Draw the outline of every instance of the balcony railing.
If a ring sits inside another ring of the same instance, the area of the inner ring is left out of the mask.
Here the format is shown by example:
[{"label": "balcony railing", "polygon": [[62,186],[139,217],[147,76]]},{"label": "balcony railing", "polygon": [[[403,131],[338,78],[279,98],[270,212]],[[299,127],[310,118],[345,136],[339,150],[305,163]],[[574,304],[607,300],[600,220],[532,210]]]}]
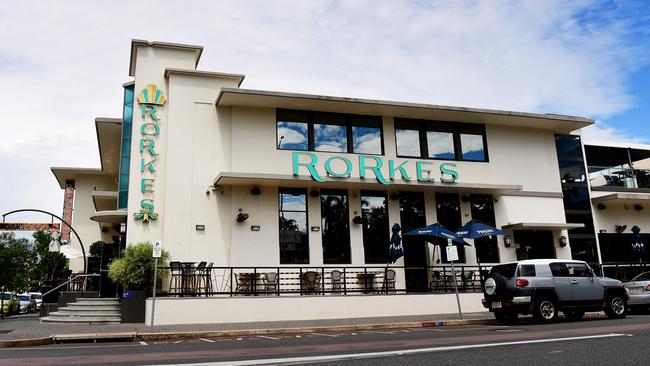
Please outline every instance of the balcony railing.
[{"label": "balcony railing", "polygon": [[592,188],[601,187],[628,189],[650,188],[650,170],[642,169],[632,169],[621,166],[588,166],[589,177]]},{"label": "balcony railing", "polygon": [[[455,266],[453,273],[450,266],[417,267],[391,266],[338,267],[332,266],[318,267],[189,267],[179,268],[160,268],[169,270],[169,276],[163,287],[156,291],[157,296],[183,297],[188,296],[248,296],[361,295],[423,293],[450,293],[454,291],[454,281],[459,292],[481,292],[481,279],[478,266]],[[405,274],[409,276],[414,275],[420,286],[406,285]],[[482,267],[483,275],[487,274],[489,267]]]}]

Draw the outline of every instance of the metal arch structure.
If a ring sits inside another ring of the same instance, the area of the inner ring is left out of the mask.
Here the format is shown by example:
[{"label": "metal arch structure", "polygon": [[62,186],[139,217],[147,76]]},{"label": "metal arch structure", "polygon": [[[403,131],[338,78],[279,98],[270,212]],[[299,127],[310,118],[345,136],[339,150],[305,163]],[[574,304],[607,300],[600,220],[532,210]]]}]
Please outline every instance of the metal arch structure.
[{"label": "metal arch structure", "polygon": [[50,212],[42,210],[36,209],[21,209],[17,210],[11,211],[2,215],[2,220],[4,224],[5,220],[5,217],[15,213],[24,212],[34,212],[46,214],[58,219],[64,224],[68,226],[74,234],[78,241],[82,251],[83,257],[83,273],[85,274],[87,271],[87,259],[85,250],[84,246],[80,237],[74,228],[70,224],[60,217]]}]

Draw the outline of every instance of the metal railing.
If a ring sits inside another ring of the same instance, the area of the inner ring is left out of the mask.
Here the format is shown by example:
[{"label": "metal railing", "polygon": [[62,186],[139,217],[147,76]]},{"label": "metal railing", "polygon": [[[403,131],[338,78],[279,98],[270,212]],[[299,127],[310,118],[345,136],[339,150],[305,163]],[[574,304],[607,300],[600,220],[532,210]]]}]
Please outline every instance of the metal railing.
[{"label": "metal railing", "polygon": [[600,274],[605,277],[615,278],[623,282],[631,281],[631,279],[644,272],[650,271],[650,263],[605,263],[601,265],[592,265],[595,272]]},{"label": "metal railing", "polygon": [[98,278],[98,288],[96,291],[101,291],[101,281],[100,274],[72,274],[69,279],[65,282],[61,284],[42,294],[42,298],[56,291],[61,291],[62,288],[63,291],[76,292],[84,292],[89,291],[89,287],[93,290],[95,290],[95,284],[92,278]]},{"label": "metal railing", "polygon": [[[481,292],[481,277],[477,266],[456,265],[453,273],[450,266],[431,266],[427,267],[407,266],[365,266],[361,267],[347,266],[292,267],[207,267],[203,269],[189,267],[173,270],[169,267],[158,267],[162,270],[167,271],[169,275],[156,292],[157,296],[268,296],[291,295],[297,296],[306,295],[361,295],[423,293],[450,293],[454,291],[454,280],[460,292]],[[482,267],[485,276],[491,267]],[[407,281],[406,277],[416,277]]]},{"label": "metal railing", "polygon": [[642,169],[633,169],[620,166],[588,166],[590,183],[592,187],[609,187],[627,189],[650,188],[650,170]]}]

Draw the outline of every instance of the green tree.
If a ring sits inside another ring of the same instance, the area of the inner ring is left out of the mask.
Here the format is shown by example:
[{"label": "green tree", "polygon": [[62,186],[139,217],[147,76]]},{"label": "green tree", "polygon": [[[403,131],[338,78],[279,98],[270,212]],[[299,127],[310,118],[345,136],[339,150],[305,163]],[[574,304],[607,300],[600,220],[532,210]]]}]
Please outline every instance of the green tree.
[{"label": "green tree", "polygon": [[52,240],[52,234],[49,232],[40,230],[33,233],[32,235],[34,239],[34,248],[37,254],[37,255],[41,256],[45,253],[49,252],[49,245]]},{"label": "green tree", "polygon": [[32,245],[28,239],[23,238],[17,239],[12,231],[8,233],[0,233],[0,285],[6,286],[7,290],[22,291],[28,288],[32,283],[34,271],[36,267],[37,257]]}]

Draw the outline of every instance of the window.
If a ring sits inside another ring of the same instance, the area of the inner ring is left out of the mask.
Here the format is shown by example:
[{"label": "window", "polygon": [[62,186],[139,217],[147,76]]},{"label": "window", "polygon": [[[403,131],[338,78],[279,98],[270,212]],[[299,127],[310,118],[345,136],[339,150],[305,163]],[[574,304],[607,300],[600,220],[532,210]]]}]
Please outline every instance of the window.
[{"label": "window", "polygon": [[448,159],[452,160],[455,159],[455,154],[453,136],[452,132],[445,132],[427,131],[426,135],[427,137],[428,157],[432,158],[441,159]]},{"label": "window", "polygon": [[363,225],[362,231],[365,259],[366,264],[375,264],[380,263],[385,264],[388,252],[389,242],[390,236],[386,192],[362,192],[361,193],[362,219]]},{"label": "window", "polygon": [[307,226],[307,194],[305,189],[279,189],[279,220],[280,264],[305,264],[309,263],[309,248]]},{"label": "window", "polygon": [[323,259],[325,264],[351,264],[349,223],[348,202],[347,192],[342,190],[321,190],[321,218],[323,254]]},{"label": "window", "polygon": [[[478,220],[488,225],[495,226],[495,219],[493,199],[491,195],[471,194],[470,197],[470,201],[471,215],[472,219]],[[496,236],[488,237],[478,238],[474,240],[474,244],[480,263],[499,263],[499,253],[498,244]]]},{"label": "window", "polygon": [[580,263],[567,263],[566,266],[568,270],[568,273],[570,277],[592,277],[592,273],[590,269],[586,264]]},{"label": "window", "polygon": [[535,266],[533,265],[521,265],[519,268],[519,276],[524,277],[535,277],[536,275]]},{"label": "window", "polygon": [[510,264],[506,264],[493,266],[490,272],[492,274],[498,274],[508,279],[509,279],[515,276],[517,265],[516,263],[508,263]]},{"label": "window", "polygon": [[650,272],[645,272],[641,274],[632,279],[631,281],[650,281]]},{"label": "window", "polygon": [[276,113],[277,127],[277,148],[283,150],[290,150],[371,154],[379,155],[383,154],[382,125],[382,117],[303,111],[278,109]]},{"label": "window", "polygon": [[433,159],[475,161],[488,162],[485,127],[481,125],[464,123],[453,123],[395,118],[395,127],[397,150],[397,155],[401,157],[416,157]]},{"label": "window", "polygon": [[[439,223],[451,231],[455,231],[461,227],[461,222],[460,203],[458,194],[444,193],[436,193],[436,211]],[[464,245],[458,243],[454,243],[457,247],[459,258],[458,263],[465,263],[465,249]],[[442,262],[448,263],[446,256],[446,250],[439,244],[441,251]],[[446,245],[446,240],[441,238],[439,240],[444,241],[444,245]]]},{"label": "window", "polygon": [[556,277],[568,277],[569,273],[567,267],[564,263],[551,263],[550,266],[551,271],[553,276]]},{"label": "window", "polygon": [[405,157],[420,157],[421,153],[420,149],[419,132],[418,130],[402,129],[396,129],[397,155]]}]

